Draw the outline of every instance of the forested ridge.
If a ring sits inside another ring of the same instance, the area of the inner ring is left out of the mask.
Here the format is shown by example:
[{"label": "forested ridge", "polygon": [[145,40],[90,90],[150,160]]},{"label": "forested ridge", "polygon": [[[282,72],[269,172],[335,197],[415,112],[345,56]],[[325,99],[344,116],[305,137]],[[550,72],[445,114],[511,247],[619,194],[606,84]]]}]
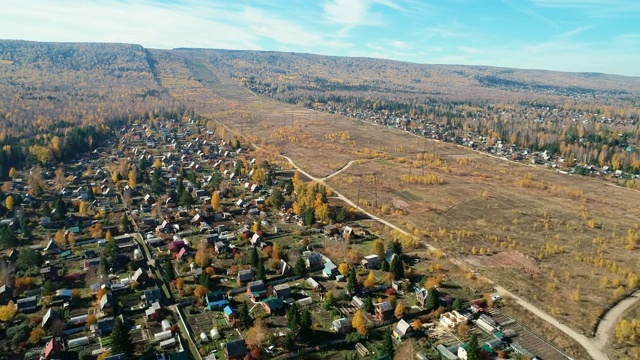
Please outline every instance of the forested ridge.
[{"label": "forested ridge", "polygon": [[[193,96],[197,96],[202,86],[192,75],[178,76],[175,72],[201,68],[205,64],[255,92],[288,103],[349,116],[365,116],[381,124],[398,126],[416,133],[447,133],[462,136],[471,132],[483,137],[491,145],[499,141],[535,151],[547,151],[569,159],[568,164],[597,165],[638,173],[640,166],[637,149],[640,144],[640,78],[588,73],[573,73],[497,68],[482,66],[428,65],[375,59],[335,57],[294,53],[197,49],[151,50],[138,45],[82,43],[47,43],[0,40],[0,178],[6,178],[10,168],[68,159],[79,151],[94,149],[113,128],[136,119],[164,118],[186,114]],[[172,97],[166,89],[172,86],[190,87],[189,96]],[[160,58],[165,66],[156,68]]]}]

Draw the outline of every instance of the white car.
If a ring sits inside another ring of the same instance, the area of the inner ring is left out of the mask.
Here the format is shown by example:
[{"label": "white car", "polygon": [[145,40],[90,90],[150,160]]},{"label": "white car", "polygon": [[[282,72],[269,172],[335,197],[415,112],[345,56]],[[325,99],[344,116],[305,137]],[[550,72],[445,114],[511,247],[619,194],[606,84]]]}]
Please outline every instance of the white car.
[{"label": "white car", "polygon": [[496,294],[495,294],[491,296],[492,301],[497,302],[495,301],[500,301],[502,299],[500,295]]},{"label": "white car", "polygon": [[269,354],[273,354],[275,350],[275,346],[273,345],[272,345],[270,346],[266,349],[266,352]]}]

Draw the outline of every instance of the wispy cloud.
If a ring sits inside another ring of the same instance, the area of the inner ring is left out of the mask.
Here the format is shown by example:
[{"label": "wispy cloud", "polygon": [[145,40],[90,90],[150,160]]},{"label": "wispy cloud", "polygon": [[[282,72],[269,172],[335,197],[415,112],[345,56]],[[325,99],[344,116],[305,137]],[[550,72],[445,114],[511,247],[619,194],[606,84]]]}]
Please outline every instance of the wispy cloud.
[{"label": "wispy cloud", "polygon": [[399,4],[391,0],[326,0],[322,5],[325,19],[328,23],[340,25],[342,27],[341,34],[346,35],[352,29],[359,26],[379,26],[385,23],[385,18],[384,14],[373,10],[374,5],[381,5],[390,9],[399,10],[404,9]]}]

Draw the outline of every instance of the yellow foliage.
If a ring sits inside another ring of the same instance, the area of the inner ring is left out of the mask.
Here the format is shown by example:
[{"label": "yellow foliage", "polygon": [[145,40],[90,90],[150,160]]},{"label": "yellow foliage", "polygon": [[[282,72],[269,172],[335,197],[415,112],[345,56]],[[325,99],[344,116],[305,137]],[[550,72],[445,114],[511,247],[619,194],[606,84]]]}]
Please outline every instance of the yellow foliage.
[{"label": "yellow foliage", "polygon": [[17,313],[17,310],[15,304],[11,299],[6,306],[0,306],[0,321],[6,322],[9,321],[13,320],[13,319]]}]

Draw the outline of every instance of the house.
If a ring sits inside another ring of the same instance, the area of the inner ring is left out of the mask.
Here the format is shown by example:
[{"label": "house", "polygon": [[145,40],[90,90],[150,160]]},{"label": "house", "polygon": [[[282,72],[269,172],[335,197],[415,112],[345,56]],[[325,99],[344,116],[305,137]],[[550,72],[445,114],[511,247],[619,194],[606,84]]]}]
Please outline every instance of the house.
[{"label": "house", "polygon": [[279,298],[281,299],[285,299],[289,297],[291,293],[291,289],[287,283],[282,283],[284,284],[280,284],[273,287],[274,295]]},{"label": "house", "polygon": [[103,336],[108,334],[112,331],[115,324],[115,320],[113,316],[108,316],[110,317],[105,317],[98,320],[95,324],[91,324],[90,327],[91,332],[95,335],[99,335]]},{"label": "house", "polygon": [[61,346],[60,342],[55,339],[57,338],[51,338],[46,344],[44,349],[43,352],[43,358],[46,359],[52,359],[57,357],[61,352],[62,347]]},{"label": "house", "polygon": [[17,311],[21,313],[35,311],[37,308],[38,301],[36,296],[30,296],[32,297],[23,298],[19,299],[16,301]]},{"label": "house", "polygon": [[379,303],[375,304],[374,303],[375,312],[375,316],[377,320],[382,321],[389,320],[392,316],[394,311],[393,307],[391,303],[387,301]]},{"label": "house", "polygon": [[251,281],[254,277],[253,271],[250,269],[245,269],[247,270],[242,270],[238,272],[238,281],[242,283]]},{"label": "house", "polygon": [[454,310],[454,311],[444,313],[440,318],[440,323],[441,325],[450,329],[455,329],[461,324],[467,324],[467,318],[458,312]]},{"label": "house", "polygon": [[263,306],[268,315],[272,315],[277,313],[281,313],[284,308],[284,303],[282,299],[277,297],[269,297],[271,298],[264,299],[262,303]]},{"label": "house", "polygon": [[323,277],[330,279],[337,273],[337,266],[332,262],[327,262],[324,264],[323,273]]},{"label": "house", "polygon": [[105,358],[104,360],[127,360],[128,358],[125,353],[121,353],[119,354],[111,355]]},{"label": "house", "polygon": [[13,290],[10,286],[6,285],[2,285],[1,287],[0,285],[0,304],[6,304],[12,297],[13,299]]},{"label": "house", "polygon": [[361,260],[361,265],[368,269],[374,269],[378,268],[379,264],[379,260],[378,255],[372,254],[374,255],[371,255],[365,256],[363,260]]},{"label": "house", "polygon": [[148,279],[149,278],[147,272],[141,268],[138,268],[131,277],[131,280],[136,282],[140,284],[146,282]]},{"label": "house", "polygon": [[100,305],[100,311],[104,313],[105,314],[111,314],[113,311],[113,296],[109,293],[105,293],[100,300],[99,307]]},{"label": "house", "polygon": [[407,279],[401,279],[399,280],[393,280],[391,286],[397,292],[402,292],[406,285],[409,285],[409,280]]},{"label": "house", "polygon": [[307,254],[304,254],[306,258],[306,267],[310,269],[316,268],[322,266],[322,258],[319,254],[311,252],[304,252]]},{"label": "house", "polygon": [[155,288],[147,289],[144,292],[142,296],[147,306],[151,306],[154,303],[158,302],[162,300],[162,291],[160,288],[156,287]]},{"label": "house", "polygon": [[50,255],[57,254],[61,252],[61,250],[57,243],[52,239],[51,238],[44,249],[45,254]]},{"label": "house", "polygon": [[240,360],[244,358],[247,353],[247,347],[246,343],[244,339],[240,339],[233,341],[227,342],[225,345],[225,358],[228,360],[236,360],[234,359]]},{"label": "house", "polygon": [[230,323],[235,320],[236,316],[236,311],[233,309],[228,305],[223,309],[225,319],[226,319],[228,323]]},{"label": "house", "polygon": [[426,289],[422,288],[418,289],[417,289],[415,293],[416,297],[416,301],[419,305],[420,307],[424,307],[425,302],[427,298],[428,292]]},{"label": "house", "polygon": [[331,225],[331,224],[323,227],[323,230],[326,235],[329,236],[335,235],[338,231],[338,230],[335,225]]},{"label": "house", "polygon": [[352,329],[351,321],[347,318],[340,318],[333,321],[332,322],[332,330],[336,332],[337,333],[347,333],[351,331]]},{"label": "house", "polygon": [[230,304],[229,303],[225,298],[224,300],[224,295],[221,290],[220,292],[219,290],[214,292],[210,292],[206,294],[207,309],[211,311],[216,310],[222,309],[226,306]]},{"label": "house", "polygon": [[159,302],[155,302],[145,310],[145,317],[148,319],[146,320],[155,319],[161,309],[161,306]]},{"label": "house", "polygon": [[55,266],[51,265],[46,265],[40,269],[40,274],[45,281],[48,280],[55,280],[57,277],[57,269]]},{"label": "house", "polygon": [[392,250],[388,250],[385,254],[385,259],[387,262],[387,263],[391,264],[392,262],[398,255],[393,252]]},{"label": "house", "polygon": [[257,302],[261,299],[265,297],[266,297],[266,288],[263,281],[261,280],[256,280],[258,281],[253,281],[248,283],[247,286],[247,295],[251,298],[253,302]]},{"label": "house", "polygon": [[403,319],[401,319],[393,330],[393,334],[396,339],[400,340],[404,339],[409,336],[412,330],[411,325]]},{"label": "house", "polygon": [[51,308],[50,307],[42,319],[42,322],[41,327],[46,330],[53,320],[59,317],[57,312]]},{"label": "house", "polygon": [[257,243],[261,242],[262,238],[258,233],[254,233],[250,241],[252,245],[256,245]]}]

